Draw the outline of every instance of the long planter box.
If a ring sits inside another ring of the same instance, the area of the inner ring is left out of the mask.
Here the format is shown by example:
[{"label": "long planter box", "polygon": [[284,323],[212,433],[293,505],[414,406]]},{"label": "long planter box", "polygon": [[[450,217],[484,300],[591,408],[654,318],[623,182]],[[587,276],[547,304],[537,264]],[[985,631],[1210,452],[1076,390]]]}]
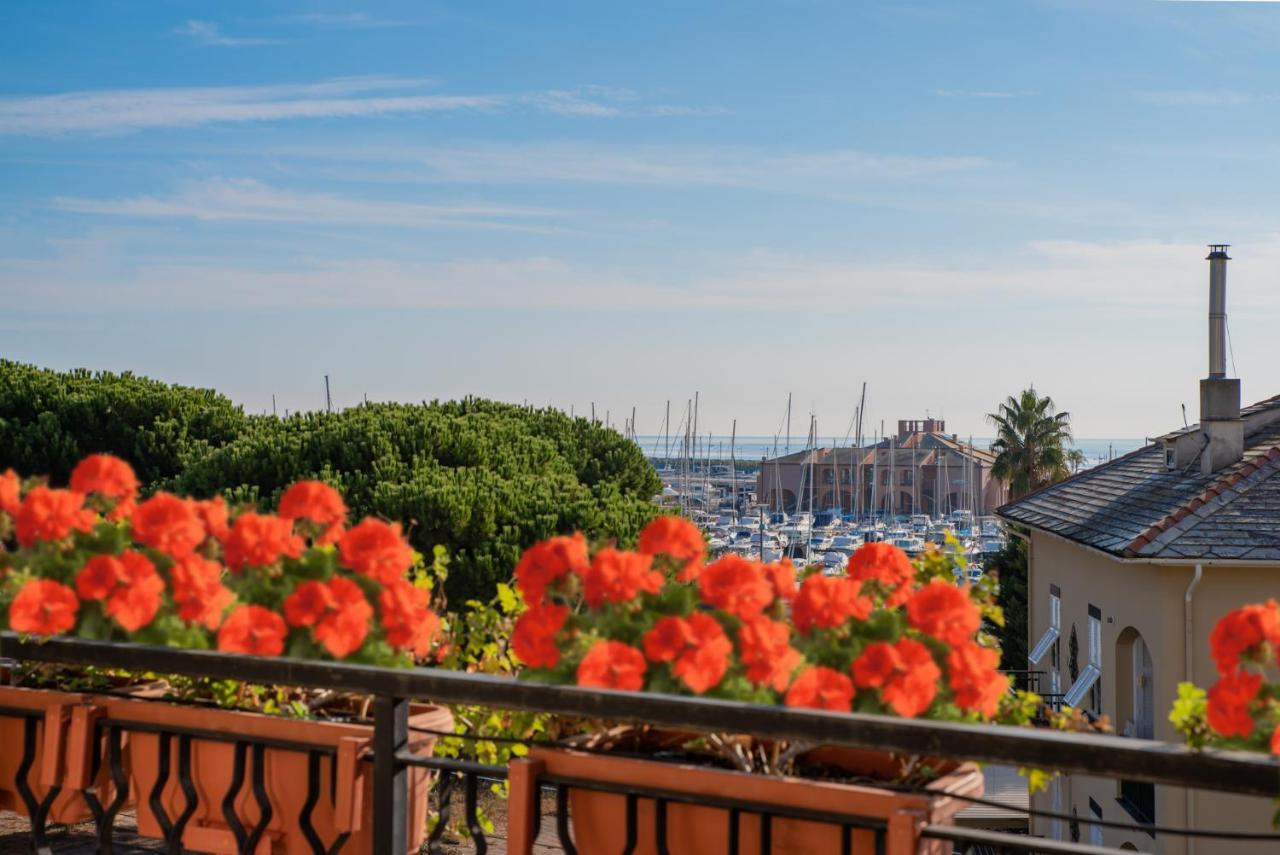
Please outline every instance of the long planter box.
[{"label": "long planter box", "polygon": [[[952,796],[979,797],[983,791],[983,776],[975,764],[953,764],[927,786],[927,794],[902,793],[868,784],[755,775],[698,765],[614,756],[565,748],[533,748],[527,758],[511,761],[509,806],[509,851],[518,855],[532,853],[536,827],[540,776],[549,775],[637,790],[722,799],[867,818],[886,823],[885,855],[946,855],[951,844],[920,839],[920,830],[926,823],[948,823],[967,803]],[[569,792],[573,836],[579,853],[605,853],[626,851],[626,795],[600,792],[573,786]],[[729,810],[723,807],[684,804],[667,802],[666,835],[669,852],[699,855],[729,851]],[[776,855],[801,855],[842,851],[840,826],[774,815],[770,822],[770,851]],[[889,754],[838,749],[820,749],[809,757],[851,775],[890,780],[898,764]],[[636,855],[657,855],[655,806],[653,798],[640,797],[636,807]],[[763,852],[759,816],[743,810],[738,819],[738,852],[748,855]],[[872,830],[853,830],[852,852],[876,852]]]},{"label": "long planter box", "polygon": [[[47,822],[74,823],[91,819],[91,814],[82,791],[93,785],[93,793],[101,798],[104,794],[106,773],[100,772],[97,781],[90,782],[93,741],[92,714],[92,696],[66,692],[0,686],[0,706],[7,713],[0,716],[0,808],[30,817],[31,812],[21,793],[20,779],[26,784],[37,805],[43,804],[52,787],[59,787],[45,818]],[[30,719],[23,712],[33,713]]]},{"label": "long planter box", "polygon": [[[362,758],[372,739],[371,725],[295,720],[259,714],[174,704],[151,700],[105,697],[97,699],[110,721],[126,725],[124,759],[130,784],[130,801],[136,804],[139,834],[164,838],[167,826],[179,821],[191,803],[184,789],[184,777],[196,801],[182,833],[182,846],[194,851],[231,855],[244,851],[237,836],[250,841],[262,816],[261,801],[270,805],[270,816],[251,850],[260,854],[310,855],[314,850],[302,817],[307,815],[312,836],[326,850],[342,835],[349,835],[341,849],[344,855],[372,855],[372,764]],[[430,774],[425,768],[409,769],[409,851],[416,851],[424,839]],[[418,704],[411,711],[410,726],[442,731],[452,731],[453,718],[446,708]],[[429,757],[437,738],[432,735],[411,736],[411,750]],[[185,762],[182,736],[153,732],[158,728],[182,730],[189,737]],[[233,807],[234,822],[225,814]]]}]

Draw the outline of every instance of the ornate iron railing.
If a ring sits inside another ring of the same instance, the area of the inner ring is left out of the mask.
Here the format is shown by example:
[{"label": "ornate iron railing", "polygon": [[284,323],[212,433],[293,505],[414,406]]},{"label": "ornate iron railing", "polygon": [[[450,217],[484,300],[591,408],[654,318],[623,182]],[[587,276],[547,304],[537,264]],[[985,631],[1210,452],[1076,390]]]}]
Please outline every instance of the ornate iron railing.
[{"label": "ornate iron railing", "polygon": [[[61,663],[363,693],[373,695],[372,779],[373,852],[404,852],[408,844],[408,770],[416,766],[436,770],[440,820],[427,844],[430,851],[439,851],[454,786],[463,784],[466,825],[477,853],[488,847],[477,817],[478,782],[506,777],[506,768],[455,759],[426,757],[410,751],[409,701],[413,698],[510,710],[528,710],[707,732],[732,732],[836,746],[864,747],[922,756],[947,757],[1258,796],[1280,795],[1280,765],[1264,755],[1229,751],[1194,751],[1179,745],[1109,736],[790,709],[710,699],[597,690],[514,681],[506,678],[431,669],[393,669],[58,638],[37,644],[0,632],[0,657],[31,662]],[[307,753],[309,773],[301,826],[305,831],[319,796],[323,748],[231,733],[194,732],[177,727],[103,718],[94,723],[103,749],[94,759],[94,776],[106,762],[116,795],[105,807],[88,790],[83,794],[97,827],[100,852],[111,852],[114,819],[129,786],[120,765],[120,736],[127,731],[145,731],[162,736],[161,780],[147,796],[172,852],[181,851],[182,832],[197,804],[189,773],[192,738],[219,739],[235,745],[235,774],[220,807],[241,852],[254,852],[273,810],[261,781],[262,753],[269,748]],[[567,794],[575,788],[615,792],[626,798],[626,839],[634,844],[637,801],[653,801],[660,847],[665,847],[666,804],[693,801],[727,808],[733,817],[729,851],[736,853],[738,817],[755,816],[764,829],[777,817],[793,817],[831,823],[845,829],[846,852],[851,829],[869,829],[882,847],[882,822],[858,815],[816,814],[788,807],[699,797],[543,775],[537,783],[557,794],[557,839],[568,854],[575,851],[569,824]],[[928,825],[923,836],[952,843],[962,852],[1112,853],[1117,850],[956,826]],[[38,804],[25,780],[34,759],[35,719],[29,710],[0,709],[0,716],[19,716],[28,721],[17,785],[31,818],[31,842],[36,851],[48,851],[45,823],[55,791]],[[245,784],[246,766],[252,767],[249,786],[261,816],[251,829],[244,827],[234,808]],[[159,796],[173,773],[187,799],[181,815],[168,817]],[[344,839],[323,841],[313,832],[306,837],[314,853],[339,852]],[[1172,829],[1168,833],[1196,834],[1196,830]],[[177,740],[176,765],[169,744]]]}]

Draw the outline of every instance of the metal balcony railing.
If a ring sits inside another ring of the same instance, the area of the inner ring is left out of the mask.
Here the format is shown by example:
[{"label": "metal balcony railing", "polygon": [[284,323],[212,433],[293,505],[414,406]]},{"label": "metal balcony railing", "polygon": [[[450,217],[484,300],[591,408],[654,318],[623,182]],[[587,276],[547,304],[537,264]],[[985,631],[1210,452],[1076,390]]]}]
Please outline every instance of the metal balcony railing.
[{"label": "metal balcony railing", "polygon": [[[506,768],[459,760],[423,757],[410,751],[409,699],[511,710],[526,710],[708,732],[728,732],[838,746],[864,747],[913,755],[945,757],[1267,797],[1280,795],[1280,765],[1265,755],[1227,751],[1194,751],[1183,746],[1118,737],[1022,728],[973,725],[773,707],[702,698],[594,690],[435,669],[394,669],[59,638],[35,644],[11,633],[0,633],[0,657],[29,662],[60,663],[373,694],[372,786],[373,852],[406,852],[409,767],[435,768],[440,775],[436,788],[441,818],[447,820],[452,788],[463,785],[465,818],[477,853],[487,850],[476,812],[478,781],[505,778]],[[1119,850],[962,827],[926,825],[923,836],[953,843],[959,852],[1115,853]],[[161,725],[106,720],[97,764],[106,763],[117,785],[116,805],[91,805],[103,851],[110,851],[113,817],[128,781],[119,769],[120,734],[146,728],[178,739],[177,779],[184,784],[185,745],[197,735]],[[676,803],[687,796],[544,776],[539,785],[555,792],[557,835],[567,854],[575,852],[568,819],[568,794],[574,787],[618,791],[627,798],[627,838],[634,840],[635,802],[653,801],[660,833],[668,802]],[[755,816],[765,830],[774,817],[791,816],[839,825],[849,841],[853,829],[869,829],[882,840],[884,821],[855,815],[815,815],[776,805],[721,801],[732,816]],[[235,743],[238,760],[267,749],[316,752],[315,747],[265,741],[243,734],[201,734]],[[16,784],[29,802],[33,850],[46,848],[45,816],[49,806],[36,804],[24,780]],[[181,851],[182,816],[164,819],[170,851]],[[1161,833],[1275,839],[1280,837],[1160,828]],[[238,832],[242,851],[252,852],[263,829],[256,827]],[[29,773],[34,749],[34,729],[28,731],[20,775]],[[339,851],[342,841],[321,841],[313,835],[309,842],[316,853]],[[248,782],[265,816],[270,812],[258,780]],[[445,822],[440,821],[427,847],[438,852]],[[194,810],[193,791],[186,779],[186,817]],[[317,758],[311,764],[309,792],[316,786]],[[239,762],[235,785],[243,786],[244,768]],[[234,803],[238,789],[225,797],[223,806]],[[0,715],[27,715],[21,710],[0,710]],[[304,815],[315,805],[310,797]]]}]

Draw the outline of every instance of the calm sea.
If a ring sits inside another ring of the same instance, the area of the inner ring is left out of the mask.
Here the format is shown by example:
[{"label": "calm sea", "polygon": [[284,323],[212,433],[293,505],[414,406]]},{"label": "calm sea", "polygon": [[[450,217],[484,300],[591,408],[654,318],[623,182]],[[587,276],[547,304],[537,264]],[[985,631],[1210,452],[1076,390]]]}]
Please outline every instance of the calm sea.
[{"label": "calm sea", "polygon": [[[1076,438],[1075,447],[1083,451],[1090,464],[1095,464],[1137,449],[1146,444],[1146,440],[1133,438]],[[759,436],[738,436],[732,445],[734,456],[741,461],[758,460],[762,457],[771,457],[788,452],[785,440]],[[677,456],[680,452],[679,438],[648,435],[639,435],[636,440],[649,457],[666,457],[669,442],[670,455]],[[699,456],[715,459],[729,459],[731,450],[730,436],[713,435],[699,439]],[[819,437],[818,444],[826,447],[846,445],[843,437]],[[792,453],[803,449],[805,443],[802,437],[792,437],[789,449]],[[988,448],[993,438],[973,437],[974,444],[980,448]]]}]

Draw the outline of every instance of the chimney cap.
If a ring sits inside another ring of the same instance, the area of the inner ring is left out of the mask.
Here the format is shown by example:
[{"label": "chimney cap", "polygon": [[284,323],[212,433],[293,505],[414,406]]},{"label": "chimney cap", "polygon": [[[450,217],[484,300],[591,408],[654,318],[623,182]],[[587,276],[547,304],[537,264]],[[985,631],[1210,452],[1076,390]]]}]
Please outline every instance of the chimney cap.
[{"label": "chimney cap", "polygon": [[1206,258],[1209,260],[1217,258],[1228,259],[1227,250],[1230,245],[1228,244],[1209,244],[1210,253]]}]

